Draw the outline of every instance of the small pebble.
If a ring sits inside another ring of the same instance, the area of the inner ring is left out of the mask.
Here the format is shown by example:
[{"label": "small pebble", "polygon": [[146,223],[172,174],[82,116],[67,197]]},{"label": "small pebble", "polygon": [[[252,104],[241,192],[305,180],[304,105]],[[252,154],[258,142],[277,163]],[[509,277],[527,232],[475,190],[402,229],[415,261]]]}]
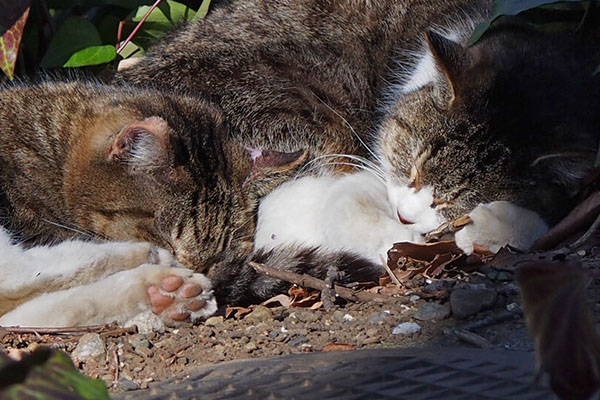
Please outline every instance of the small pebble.
[{"label": "small pebble", "polygon": [[208,318],[205,322],[205,326],[210,327],[215,327],[222,326],[224,323],[224,317],[222,316],[215,316]]},{"label": "small pebble", "polygon": [[495,290],[483,288],[458,288],[452,291],[450,298],[450,303],[454,316],[458,318],[465,318],[478,313],[493,306],[497,299],[497,294]]},{"label": "small pebble", "polygon": [[506,308],[509,311],[513,311],[519,308],[519,305],[516,303],[511,303],[507,305]]},{"label": "small pebble", "polygon": [[412,295],[409,297],[409,301],[412,303],[414,303],[421,299],[421,297],[417,295]]},{"label": "small pebble", "polygon": [[164,323],[160,317],[159,317],[151,311],[147,311],[142,313],[141,313],[125,323],[125,328],[137,326],[138,333],[145,334],[147,335],[153,332],[165,333],[165,327]]},{"label": "small pebble", "polygon": [[587,254],[585,250],[579,250],[577,253],[578,255],[582,257],[586,255]]},{"label": "small pebble", "polygon": [[437,320],[438,321],[446,319],[450,316],[450,306],[448,303],[444,304],[440,304],[433,302],[427,302],[422,305],[413,315],[414,318],[423,321]]},{"label": "small pebble", "polygon": [[121,378],[118,382],[118,386],[125,391],[137,390],[139,387],[136,383],[132,381],[125,378]]},{"label": "small pebble", "polygon": [[381,324],[385,321],[390,319],[391,316],[389,310],[384,310],[386,311],[375,313],[369,316],[367,322],[371,324]]},{"label": "small pebble", "polygon": [[376,328],[370,328],[368,329],[367,329],[365,333],[366,333],[367,337],[371,337],[379,335],[379,330]]},{"label": "small pebble", "polygon": [[353,321],[354,319],[354,317],[353,316],[349,314],[346,314],[343,316],[343,320],[347,322]]},{"label": "small pebble", "polygon": [[254,342],[250,342],[244,346],[244,349],[249,352],[251,352],[259,348],[258,347]]},{"label": "small pebble", "polygon": [[393,329],[392,334],[397,335],[412,335],[420,331],[421,329],[420,325],[416,323],[412,322],[405,322],[400,324]]},{"label": "small pebble", "polygon": [[106,353],[106,349],[104,340],[96,333],[87,333],[80,338],[76,348],[75,349],[72,354],[72,357],[77,359],[83,361],[97,357]]},{"label": "small pebble", "polygon": [[244,318],[247,321],[256,323],[261,322],[269,321],[273,320],[273,315],[269,308],[259,305],[253,309],[253,311]]},{"label": "small pebble", "polygon": [[134,335],[133,335],[129,338],[129,342],[132,346],[135,349],[142,348],[148,348],[150,347],[150,343],[145,334],[136,334]]},{"label": "small pebble", "polygon": [[298,335],[290,340],[289,343],[288,343],[290,347],[296,347],[304,343],[308,343],[310,341],[309,340],[306,336],[300,335]]}]

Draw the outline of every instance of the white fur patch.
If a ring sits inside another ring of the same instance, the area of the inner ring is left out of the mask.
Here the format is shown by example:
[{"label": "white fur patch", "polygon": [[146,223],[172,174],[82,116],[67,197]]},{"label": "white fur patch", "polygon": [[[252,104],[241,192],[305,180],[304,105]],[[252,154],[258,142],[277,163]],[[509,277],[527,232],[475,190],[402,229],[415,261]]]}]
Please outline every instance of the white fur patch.
[{"label": "white fur patch", "polygon": [[548,230],[548,226],[537,213],[523,208],[506,201],[497,201],[486,204],[480,204],[469,214],[473,222],[455,234],[456,244],[467,254],[473,253],[475,243],[494,252],[498,251],[504,246],[509,245],[522,250],[528,250],[538,238],[542,237]]},{"label": "white fur patch", "polygon": [[[387,92],[384,96],[383,109],[386,110],[393,105],[396,100],[404,95],[420,89],[431,83],[435,82],[439,75],[438,67],[435,64],[433,56],[424,39],[423,40],[417,50],[409,50],[401,49],[399,54],[395,61],[394,74],[392,78]],[[464,45],[475,28],[478,23],[486,19],[484,10],[472,10],[472,12],[466,12],[458,17],[450,18],[443,24],[431,27],[432,31],[456,43]]]},{"label": "white fur patch", "polygon": [[403,241],[423,242],[420,232],[416,232],[412,226],[402,224],[397,219],[387,198],[385,185],[373,175],[367,172],[360,172],[337,178],[326,176],[301,178],[282,185],[261,201],[254,249],[264,249],[268,250],[280,245],[300,244],[334,250],[347,250],[361,255],[376,263],[380,263],[380,256],[385,256],[394,243]]},{"label": "white fur patch", "polygon": [[424,234],[436,228],[445,221],[443,217],[436,212],[431,206],[434,200],[432,188],[427,186],[418,191],[413,188],[409,188],[405,186],[399,186],[388,184],[387,189],[388,198],[395,212],[396,218],[412,222],[411,229],[419,233]]}]

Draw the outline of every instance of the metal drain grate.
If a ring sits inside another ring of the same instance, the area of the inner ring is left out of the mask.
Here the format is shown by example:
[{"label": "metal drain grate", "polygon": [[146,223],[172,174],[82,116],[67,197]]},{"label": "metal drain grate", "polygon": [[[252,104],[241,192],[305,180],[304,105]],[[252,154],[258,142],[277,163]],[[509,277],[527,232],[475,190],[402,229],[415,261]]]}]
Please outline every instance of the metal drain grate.
[{"label": "metal drain grate", "polygon": [[547,388],[532,386],[533,354],[497,350],[445,349],[381,349],[346,352],[302,354],[264,359],[238,361],[202,367],[194,373],[160,383],[149,389],[118,394],[113,397],[121,400],[154,399],[334,399],[347,400],[370,399],[443,400],[484,400],[488,399],[539,400],[556,399]]}]

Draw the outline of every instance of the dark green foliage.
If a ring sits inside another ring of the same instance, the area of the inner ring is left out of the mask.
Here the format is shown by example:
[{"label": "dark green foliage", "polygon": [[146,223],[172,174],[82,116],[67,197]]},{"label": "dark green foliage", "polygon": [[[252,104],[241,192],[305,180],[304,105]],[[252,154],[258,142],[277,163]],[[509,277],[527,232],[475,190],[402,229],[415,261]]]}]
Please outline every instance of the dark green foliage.
[{"label": "dark green foliage", "polygon": [[89,378],[80,374],[68,356],[63,352],[42,348],[26,356],[20,361],[13,361],[0,352],[0,400],[24,400],[28,399],[49,400],[69,400],[73,399],[108,400],[109,396],[105,385],[102,381]]},{"label": "dark green foliage", "polygon": [[[145,49],[173,27],[183,22],[205,17],[211,0],[164,0],[153,11],[125,48],[119,49],[119,41],[123,42],[135,28],[155,1],[151,0],[50,0],[0,0],[0,36],[14,25],[27,7],[31,6],[29,17],[26,23],[17,64],[16,74],[21,76],[33,73],[39,67],[50,68],[94,66],[118,61],[123,58],[143,55]],[[122,35],[118,38],[119,24],[122,24]],[[3,48],[0,48],[0,60],[2,55]]]},{"label": "dark green foliage", "polygon": [[[487,21],[481,24],[476,28],[468,42],[469,45],[473,45],[482,37],[493,22],[498,18],[504,16],[512,16],[520,14],[525,11],[558,3],[578,3],[575,7],[582,8],[584,4],[590,3],[589,1],[575,0],[495,0],[492,17]],[[572,7],[567,7],[563,9],[569,10]]]}]

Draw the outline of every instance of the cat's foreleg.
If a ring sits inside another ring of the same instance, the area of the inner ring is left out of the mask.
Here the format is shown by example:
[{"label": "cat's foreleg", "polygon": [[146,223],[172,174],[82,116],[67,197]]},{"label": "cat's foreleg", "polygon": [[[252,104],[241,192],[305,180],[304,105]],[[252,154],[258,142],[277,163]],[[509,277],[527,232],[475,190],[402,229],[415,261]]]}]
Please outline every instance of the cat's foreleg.
[{"label": "cat's foreleg", "polygon": [[207,278],[188,269],[177,267],[167,267],[154,264],[145,264],[133,269],[118,272],[96,282],[42,295],[19,306],[0,318],[0,326],[21,326],[52,327],[86,325],[115,322],[122,324],[144,311],[152,311],[166,322],[189,320],[195,321],[213,314],[217,308],[210,284]]},{"label": "cat's foreleg", "polygon": [[524,250],[529,249],[535,241],[547,232],[548,226],[538,214],[534,212],[505,201],[497,201],[479,205],[469,214],[473,222],[455,234],[456,244],[467,254],[472,254],[475,244],[495,252],[507,245]]},{"label": "cat's foreleg", "polygon": [[171,254],[148,243],[129,242],[96,243],[81,241],[69,241],[53,246],[40,246],[26,249],[12,243],[8,234],[5,230],[0,229],[0,302],[0,316],[18,305],[43,293],[63,290],[97,281],[116,272],[137,267],[143,264],[154,264],[166,267],[178,265]]}]

